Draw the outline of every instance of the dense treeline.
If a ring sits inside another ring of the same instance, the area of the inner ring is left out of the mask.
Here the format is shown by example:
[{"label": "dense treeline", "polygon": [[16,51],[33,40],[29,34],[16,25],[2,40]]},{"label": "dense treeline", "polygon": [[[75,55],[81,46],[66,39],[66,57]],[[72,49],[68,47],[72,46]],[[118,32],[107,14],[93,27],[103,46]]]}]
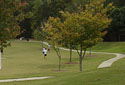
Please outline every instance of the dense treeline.
[{"label": "dense treeline", "polygon": [[11,38],[15,38],[16,36],[20,34],[20,28],[19,23],[24,19],[25,15],[25,13],[23,11],[25,8],[27,4],[27,3],[15,0],[0,0],[0,49],[3,49],[1,48],[8,46],[6,45],[10,45],[7,41],[11,39]]},{"label": "dense treeline", "polygon": [[112,3],[116,6],[115,7],[110,13],[110,17],[112,18],[112,22],[110,26],[107,30],[108,30],[108,32],[104,39],[106,40],[104,41],[125,41],[125,0],[107,0],[107,2],[114,2]]},{"label": "dense treeline", "polygon": [[[20,23],[22,34],[18,37],[23,36],[29,38],[33,37],[34,31],[37,33],[38,30],[39,32],[40,27],[44,27],[45,22],[47,21],[50,16],[53,17],[58,17],[62,19],[63,20],[61,17],[60,11],[69,11],[70,13],[77,12],[77,10],[80,5],[84,8],[86,3],[90,3],[91,0],[26,0],[28,4],[27,9],[26,7],[25,12],[29,15]],[[112,11],[108,12],[111,18],[112,18],[112,22],[110,26],[107,29],[107,33],[105,37],[104,38],[105,41],[125,41],[125,0],[107,0],[105,4],[111,3],[112,1],[115,7]]]}]

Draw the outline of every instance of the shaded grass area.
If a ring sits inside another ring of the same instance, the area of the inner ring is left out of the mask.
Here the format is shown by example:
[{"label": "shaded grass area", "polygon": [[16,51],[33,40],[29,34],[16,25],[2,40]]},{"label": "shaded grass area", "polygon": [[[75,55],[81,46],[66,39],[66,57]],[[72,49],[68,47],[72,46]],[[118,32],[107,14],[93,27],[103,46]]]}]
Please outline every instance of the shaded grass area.
[{"label": "shaded grass area", "polygon": [[[108,83],[110,83],[110,80],[112,80],[112,81],[113,83],[115,78],[117,81],[117,77],[116,76],[113,80],[111,78],[113,76],[114,76],[120,72],[120,71],[117,70],[122,70],[121,74],[117,76],[123,76],[125,77],[124,75],[122,75],[125,70],[124,68],[121,68],[124,64],[125,66],[124,62],[122,66],[116,64],[118,63],[114,64],[117,65],[117,69],[115,65],[111,68],[99,69],[97,69],[97,67],[101,62],[110,58],[114,57],[114,55],[100,54],[92,54],[92,56],[87,55],[84,59],[83,62],[83,72],[79,72],[79,64],[66,64],[64,63],[69,62],[69,53],[70,52],[61,50],[62,58],[62,69],[65,71],[60,72],[54,71],[58,69],[58,58],[54,50],[52,48],[51,50],[48,54],[48,55],[45,60],[42,53],[41,43],[39,42],[32,42],[16,41],[12,41],[12,46],[5,49],[4,55],[2,57],[7,59],[3,59],[2,62],[2,69],[0,72],[0,79],[18,78],[42,76],[54,76],[54,78],[42,80],[27,81],[19,82],[1,83],[0,84],[1,85],[105,85],[106,82],[109,81]],[[78,60],[79,60],[78,57],[77,53],[73,52],[73,62],[75,62],[79,63]],[[114,85],[113,84],[108,84],[110,85]],[[101,83],[103,83],[104,80],[104,84]],[[124,61],[119,61],[122,62]],[[115,75],[113,74],[116,73]],[[109,77],[109,80],[106,79],[108,79]]]},{"label": "shaded grass area", "polygon": [[125,54],[125,42],[103,42],[99,43],[91,49],[93,50],[91,51],[104,52],[108,52],[121,53]]}]

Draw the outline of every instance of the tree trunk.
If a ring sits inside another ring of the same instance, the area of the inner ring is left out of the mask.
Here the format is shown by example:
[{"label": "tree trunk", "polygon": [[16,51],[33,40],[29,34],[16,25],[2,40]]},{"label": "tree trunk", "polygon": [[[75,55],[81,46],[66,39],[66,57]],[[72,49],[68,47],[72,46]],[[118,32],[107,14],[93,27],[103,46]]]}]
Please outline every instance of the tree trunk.
[{"label": "tree trunk", "polygon": [[82,72],[82,55],[80,55],[80,72]]},{"label": "tree trunk", "polygon": [[59,56],[59,71],[61,71],[61,56]]},{"label": "tree trunk", "polygon": [[79,55],[80,59],[79,57],[80,65],[80,72],[82,72],[82,44],[80,47],[80,57]]},{"label": "tree trunk", "polygon": [[72,45],[70,45],[70,62],[72,62]]},{"label": "tree trunk", "polygon": [[1,71],[2,67],[1,63],[2,64],[1,60],[2,62],[1,53],[0,51],[0,69]]},{"label": "tree trunk", "polygon": [[59,59],[59,71],[61,71],[61,58],[60,49],[59,48],[55,48],[55,47],[54,45],[54,50],[55,50]]},{"label": "tree trunk", "polygon": [[43,48],[43,39],[42,41],[42,50]]},{"label": "tree trunk", "polygon": [[84,54],[83,52],[82,61],[85,56],[86,50],[87,49],[84,49]]},{"label": "tree trunk", "polygon": [[89,53],[91,57],[91,50],[92,48],[90,46],[90,53]]},{"label": "tree trunk", "polygon": [[86,50],[85,48],[84,50],[84,54],[80,56],[80,73],[82,70],[82,61],[85,56]]}]

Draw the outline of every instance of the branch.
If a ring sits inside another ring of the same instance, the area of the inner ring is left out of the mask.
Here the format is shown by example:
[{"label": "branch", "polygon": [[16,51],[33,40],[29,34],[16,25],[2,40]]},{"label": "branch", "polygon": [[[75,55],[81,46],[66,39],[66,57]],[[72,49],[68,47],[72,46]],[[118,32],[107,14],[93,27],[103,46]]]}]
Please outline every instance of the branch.
[{"label": "branch", "polygon": [[53,47],[59,57],[59,54],[55,46],[53,46]]},{"label": "branch", "polygon": [[56,52],[58,56],[59,58],[60,56],[60,51],[58,47],[54,46],[53,45],[55,52],[56,50]]},{"label": "branch", "polygon": [[84,54],[83,52],[82,61],[85,56],[86,50],[87,49],[84,49]]},{"label": "branch", "polygon": [[59,47],[58,49],[57,47],[59,56],[61,56],[60,51]]},{"label": "branch", "polygon": [[76,50],[79,56],[80,56],[80,54],[79,50],[75,47]]}]

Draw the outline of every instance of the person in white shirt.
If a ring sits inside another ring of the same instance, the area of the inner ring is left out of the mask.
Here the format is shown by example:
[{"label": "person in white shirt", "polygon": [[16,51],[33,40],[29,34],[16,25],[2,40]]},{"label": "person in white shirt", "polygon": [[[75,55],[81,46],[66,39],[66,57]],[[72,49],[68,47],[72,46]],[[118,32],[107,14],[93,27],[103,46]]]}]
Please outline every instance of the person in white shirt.
[{"label": "person in white shirt", "polygon": [[44,53],[45,48],[43,46],[43,55]]}]

